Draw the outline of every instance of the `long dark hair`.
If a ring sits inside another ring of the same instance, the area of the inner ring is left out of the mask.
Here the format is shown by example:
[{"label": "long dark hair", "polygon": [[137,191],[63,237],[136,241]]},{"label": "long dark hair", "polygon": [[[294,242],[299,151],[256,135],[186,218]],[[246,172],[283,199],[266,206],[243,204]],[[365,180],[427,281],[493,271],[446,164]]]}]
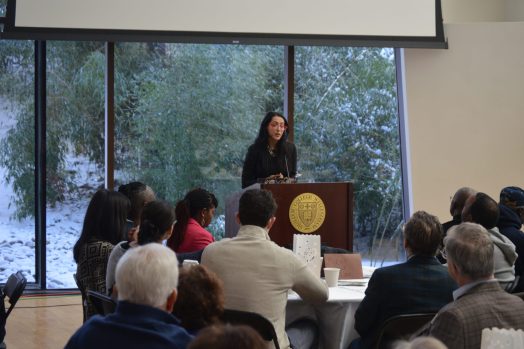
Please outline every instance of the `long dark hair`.
[{"label": "long dark hair", "polygon": [[147,203],[142,210],[141,221],[138,237],[138,244],[142,245],[153,242],[160,242],[166,231],[171,227],[175,220],[175,213],[172,205],[165,201],[159,200]]},{"label": "long dark hair", "polygon": [[167,243],[170,248],[176,251],[179,248],[183,241],[185,236],[185,232],[188,224],[189,218],[198,218],[198,216],[203,209],[218,208],[218,202],[215,196],[207,190],[201,188],[197,188],[188,192],[184,198],[184,199],[178,202],[175,208],[176,220],[173,233]]},{"label": "long dark hair", "polygon": [[126,219],[130,205],[129,199],[121,193],[104,189],[100,189],[93,196],[88,206],[84,220],[81,234],[73,249],[74,260],[78,263],[78,259],[82,246],[93,238],[103,241],[106,241],[114,245],[123,240],[126,233]]},{"label": "long dark hair", "polygon": [[274,116],[280,117],[285,121],[286,129],[283,134],[281,138],[277,143],[276,150],[279,155],[284,153],[285,149],[284,145],[286,141],[288,136],[288,132],[287,128],[288,126],[288,122],[286,118],[281,114],[273,111],[269,111],[265,116],[260,125],[259,132],[257,137],[254,142],[257,147],[264,149],[267,147],[269,135],[267,129],[269,124]]}]

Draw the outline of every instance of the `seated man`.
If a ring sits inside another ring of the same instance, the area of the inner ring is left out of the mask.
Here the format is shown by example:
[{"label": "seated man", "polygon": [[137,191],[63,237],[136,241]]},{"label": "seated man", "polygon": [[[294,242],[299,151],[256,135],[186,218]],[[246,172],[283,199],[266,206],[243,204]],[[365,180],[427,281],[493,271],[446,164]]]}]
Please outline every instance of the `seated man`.
[{"label": "seated man", "polygon": [[452,217],[452,220],[444,223],[442,223],[444,236],[447,232],[452,226],[457,225],[462,223],[461,218],[461,214],[468,198],[476,194],[475,190],[469,187],[463,187],[458,189],[454,195],[450,204],[450,213]]},{"label": "seated man", "polygon": [[328,289],[325,283],[309,269],[305,262],[290,251],[277,245],[270,240],[268,233],[275,221],[276,203],[269,191],[255,189],[244,192],[239,201],[239,211],[236,217],[241,226],[236,237],[231,239],[224,239],[206,246],[202,256],[202,263],[220,277],[224,283],[225,308],[259,313],[273,323],[280,347],[284,349],[291,347],[285,330],[285,312],[288,292],[291,288],[300,295],[304,301],[315,303],[325,302],[328,297]]},{"label": "seated man", "polygon": [[131,249],[118,262],[116,270],[116,287],[118,291],[118,301],[116,312],[105,317],[97,316],[92,317],[74,334],[66,345],[66,349],[86,348],[107,349],[119,348],[134,349],[145,348],[158,349],[162,348],[181,349],[185,348],[193,338],[179,324],[177,319],[171,314],[177,297],[178,269],[178,263],[174,252],[159,244],[152,243]]},{"label": "seated man", "polygon": [[524,302],[519,298],[503,291],[493,276],[494,262],[494,244],[485,228],[477,224],[471,223],[464,223],[450,229],[444,241],[448,264],[448,270],[451,276],[460,287],[453,294],[455,301],[442,308],[429,325],[429,334],[439,339],[450,348],[457,349],[479,349],[481,342],[481,333],[484,328],[505,328],[524,329]]},{"label": "seated man", "polygon": [[515,272],[514,265],[517,257],[515,245],[507,237],[500,233],[496,226],[499,219],[499,208],[495,200],[484,193],[479,192],[467,200],[462,213],[462,221],[476,223],[482,225],[488,232],[489,236],[494,244],[494,276],[499,282],[503,289],[512,286],[515,278]]},{"label": "seated man", "polygon": [[373,274],[368,284],[365,297],[359,306],[355,314],[355,328],[361,336],[361,343],[357,342],[351,345],[355,347],[374,348],[378,333],[384,322],[392,316],[410,313],[436,312],[443,306],[452,301],[452,291],[457,288],[456,283],[451,279],[446,269],[435,257],[441,242],[442,228],[438,218],[423,211],[417,211],[404,226],[404,246],[409,259],[404,263],[377,269]]},{"label": "seated man", "polygon": [[518,257],[515,263],[515,275],[520,278],[518,283],[511,292],[520,292],[524,291],[524,232],[521,231],[522,223],[524,219],[524,190],[517,187],[507,187],[501,190],[499,204],[500,216],[497,226],[500,232],[510,240],[515,246]]}]

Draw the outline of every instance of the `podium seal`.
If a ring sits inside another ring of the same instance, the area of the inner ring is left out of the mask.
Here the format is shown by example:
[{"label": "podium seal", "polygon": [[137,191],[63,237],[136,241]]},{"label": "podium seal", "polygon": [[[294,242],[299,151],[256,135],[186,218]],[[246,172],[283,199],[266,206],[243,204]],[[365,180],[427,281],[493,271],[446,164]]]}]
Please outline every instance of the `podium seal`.
[{"label": "podium seal", "polygon": [[324,203],[320,197],[312,193],[304,193],[299,195],[291,202],[289,210],[289,218],[292,226],[298,231],[302,233],[311,233],[319,229],[325,220],[326,211]]}]

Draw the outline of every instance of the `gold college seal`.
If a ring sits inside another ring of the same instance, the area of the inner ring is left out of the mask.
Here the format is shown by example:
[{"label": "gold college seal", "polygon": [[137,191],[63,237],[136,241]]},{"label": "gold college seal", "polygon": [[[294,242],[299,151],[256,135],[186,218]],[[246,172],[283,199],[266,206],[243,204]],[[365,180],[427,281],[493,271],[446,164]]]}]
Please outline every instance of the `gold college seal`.
[{"label": "gold college seal", "polygon": [[304,193],[297,196],[292,202],[289,209],[289,218],[292,225],[297,231],[304,233],[311,233],[317,230],[323,223],[325,219],[326,211],[324,204],[320,197],[312,193]]}]

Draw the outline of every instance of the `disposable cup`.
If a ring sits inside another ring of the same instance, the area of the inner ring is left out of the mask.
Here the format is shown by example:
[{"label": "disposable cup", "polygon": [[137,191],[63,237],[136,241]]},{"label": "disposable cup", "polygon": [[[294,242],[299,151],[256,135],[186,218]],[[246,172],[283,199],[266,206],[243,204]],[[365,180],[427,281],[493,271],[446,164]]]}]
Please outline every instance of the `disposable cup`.
[{"label": "disposable cup", "polygon": [[324,268],[324,274],[326,282],[329,288],[330,287],[337,287],[338,283],[339,276],[340,270],[339,268]]}]

